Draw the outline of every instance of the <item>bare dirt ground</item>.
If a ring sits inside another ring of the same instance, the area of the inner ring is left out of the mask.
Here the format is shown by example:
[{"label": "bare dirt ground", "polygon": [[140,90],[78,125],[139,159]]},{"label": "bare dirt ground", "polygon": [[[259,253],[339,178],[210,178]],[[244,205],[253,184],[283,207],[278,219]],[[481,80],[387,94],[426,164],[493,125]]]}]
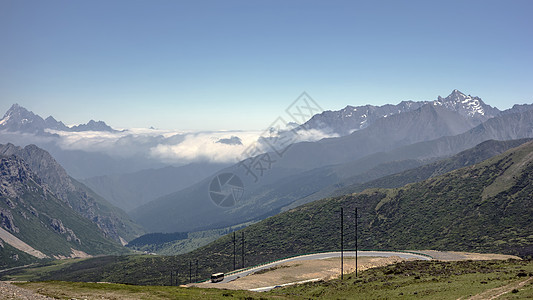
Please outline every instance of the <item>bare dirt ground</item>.
[{"label": "bare dirt ground", "polygon": [[7,282],[0,281],[0,299],[9,299],[26,300],[41,299],[45,300],[50,299],[54,299],[36,293],[30,290],[21,288],[11,284]]},{"label": "bare dirt ground", "polygon": [[[316,279],[328,280],[339,276],[340,272],[340,258],[329,258],[325,259],[295,261],[281,264],[269,269],[262,270],[248,276],[226,283],[212,283],[208,282],[195,285],[195,286],[205,288],[240,289],[252,289],[302,281]],[[358,257],[358,271],[367,270],[365,269],[381,266],[397,263],[406,260],[396,256],[392,257]],[[344,258],[344,273],[350,273],[355,271],[355,258]]]},{"label": "bare dirt ground", "polygon": [[[266,270],[257,272],[239,279],[226,283],[211,283],[209,282],[191,285],[196,287],[210,288],[233,289],[253,289],[298,282],[315,279],[322,280],[328,280],[339,276],[340,272],[340,258],[329,258],[316,260],[298,261],[285,263]],[[517,256],[498,254],[487,254],[447,251],[446,252],[431,250],[422,250],[417,252],[427,254],[437,260],[448,261],[471,260],[492,260],[521,259]],[[358,272],[367,269],[396,263],[406,260],[398,257],[358,257]],[[354,272],[355,268],[354,257],[344,258],[344,273],[349,273]]]}]

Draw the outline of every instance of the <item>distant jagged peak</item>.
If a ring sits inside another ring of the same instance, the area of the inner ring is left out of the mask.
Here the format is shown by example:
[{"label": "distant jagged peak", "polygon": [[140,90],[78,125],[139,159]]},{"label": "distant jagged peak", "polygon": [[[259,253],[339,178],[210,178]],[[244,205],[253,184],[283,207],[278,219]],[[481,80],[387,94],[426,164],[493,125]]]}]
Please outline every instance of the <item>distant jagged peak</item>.
[{"label": "distant jagged peak", "polygon": [[456,112],[465,117],[479,123],[483,122],[493,117],[498,116],[501,112],[496,108],[486,104],[480,98],[465,94],[457,89],[454,89],[448,96],[444,97],[438,96],[437,100],[425,101],[402,101],[397,104],[387,104],[379,106],[369,105],[357,106],[347,105],[345,108],[335,111],[328,110],[313,116],[301,127],[307,129],[316,129],[326,133],[332,133],[343,136],[365,128],[382,118],[386,118],[396,114],[400,114],[415,110],[427,104],[431,104],[437,106]]},{"label": "distant jagged peak", "polygon": [[45,121],[50,122],[57,122],[57,120],[52,116],[48,116],[45,120]]},{"label": "distant jagged peak", "polygon": [[464,101],[468,99],[473,99],[482,100],[478,97],[473,97],[469,95],[467,95],[456,89],[454,89],[449,95],[444,98],[439,95],[436,101],[439,102],[451,102]]},{"label": "distant jagged peak", "polygon": [[355,106],[349,105],[342,109],[337,111],[333,111],[329,110],[315,115],[302,126],[302,128],[311,129],[316,129],[326,133],[335,134],[341,136],[347,135],[359,130],[367,127],[377,120],[381,118],[417,109],[423,105],[423,102],[403,101],[396,105],[392,104],[386,104],[381,106],[377,106],[369,104],[360,106]]},{"label": "distant jagged peak", "polygon": [[44,133],[46,129],[77,132],[84,131],[104,131],[115,132],[115,130],[102,121],[97,121],[91,120],[86,124],[82,124],[69,128],[62,121],[57,121],[54,117],[50,116],[45,119],[21,106],[15,102],[0,121],[0,129],[4,129],[8,131],[13,131],[33,133]]},{"label": "distant jagged peak", "polygon": [[25,116],[36,116],[33,112],[28,110],[17,103],[15,103],[10,107],[4,115],[4,120],[6,117]]},{"label": "distant jagged peak", "polygon": [[96,121],[91,119],[87,124],[82,124],[70,127],[70,130],[73,131],[79,132],[80,131],[106,131],[113,132],[117,131],[115,130],[104,122],[105,121]]},{"label": "distant jagged peak", "polygon": [[14,103],[8,110],[6,114],[12,113],[13,112],[22,110],[23,111],[28,111],[27,109],[21,106],[17,103]]},{"label": "distant jagged peak", "polygon": [[9,131],[14,131],[29,132],[33,133],[38,132],[42,132],[45,125],[45,121],[39,116],[21,106],[17,104],[13,104],[10,109],[6,112],[4,116],[0,121],[0,129],[5,129]]},{"label": "distant jagged peak", "polygon": [[444,98],[440,96],[435,100],[433,102],[434,105],[439,105],[458,112],[463,115],[469,117],[480,118],[483,120],[493,117],[499,114],[499,110],[488,105],[483,102],[482,99],[476,96],[467,95],[456,89],[454,89],[448,96]]}]

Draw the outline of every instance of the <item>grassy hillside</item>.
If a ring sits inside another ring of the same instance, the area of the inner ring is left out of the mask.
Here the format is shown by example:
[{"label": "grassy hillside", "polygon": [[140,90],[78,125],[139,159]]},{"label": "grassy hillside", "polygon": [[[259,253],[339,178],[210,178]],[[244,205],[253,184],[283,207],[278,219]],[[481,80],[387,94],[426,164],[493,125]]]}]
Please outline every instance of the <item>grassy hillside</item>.
[{"label": "grassy hillside", "polygon": [[479,299],[487,299],[499,294],[504,294],[498,299],[531,299],[533,295],[533,281],[529,279],[533,274],[533,261],[524,261],[510,260],[508,261],[477,261],[443,262],[413,261],[367,270],[359,273],[357,278],[352,274],[347,274],[343,280],[337,279],[275,289],[269,292],[256,293],[247,291],[154,286],[150,287],[118,284],[53,282],[35,282],[17,283],[18,286],[52,297],[71,299],[82,299],[90,295],[96,299],[209,299],[364,299],[465,299],[475,294]]},{"label": "grassy hillside", "polygon": [[[517,140],[501,141],[489,140],[479,144],[474,147],[447,158],[428,163],[417,160],[404,160],[384,163],[361,174],[340,180],[331,185],[326,187],[315,193],[291,203],[287,208],[293,208],[310,202],[329,197],[339,196],[359,192],[371,188],[394,188],[401,187],[407,184],[417,182],[449,172],[457,169],[475,164],[502,153],[508,150],[519,146],[531,140],[532,139],[519,139]],[[336,168],[341,170],[348,166],[336,166]]]},{"label": "grassy hillside", "polygon": [[[497,252],[527,256],[533,256],[533,141],[479,164],[454,171],[397,189],[375,189],[356,194],[317,201],[272,217],[248,227],[237,233],[244,232],[246,253],[245,262],[248,266],[270,260],[303,253],[339,249],[339,211],[342,206],[345,210],[345,247],[354,248],[354,208],[359,207],[359,246],[364,249],[425,249]],[[166,284],[171,270],[179,270],[182,282],[188,281],[188,263],[199,259],[199,273],[203,279],[212,272],[231,270],[233,265],[233,249],[232,236],[228,235],[208,245],[187,254],[173,257],[118,257],[96,258],[72,265],[63,271],[48,275],[47,279],[101,281],[147,284]]]},{"label": "grassy hillside", "polygon": [[[310,283],[271,291],[268,295],[273,295],[295,299],[419,299],[460,299],[467,298],[472,295],[477,295],[482,299],[487,299],[497,294],[505,292],[510,299],[530,299],[533,295],[533,285],[530,279],[524,287],[519,285],[533,275],[533,261],[469,261],[457,262],[411,261],[364,271],[357,278],[353,274],[346,276],[345,280],[336,279],[331,281]],[[494,291],[497,287],[500,291]]]},{"label": "grassy hillside", "polygon": [[19,266],[27,265],[38,262],[42,260],[35,257],[17,249],[8,244],[4,242],[0,238],[0,270],[12,267]]}]

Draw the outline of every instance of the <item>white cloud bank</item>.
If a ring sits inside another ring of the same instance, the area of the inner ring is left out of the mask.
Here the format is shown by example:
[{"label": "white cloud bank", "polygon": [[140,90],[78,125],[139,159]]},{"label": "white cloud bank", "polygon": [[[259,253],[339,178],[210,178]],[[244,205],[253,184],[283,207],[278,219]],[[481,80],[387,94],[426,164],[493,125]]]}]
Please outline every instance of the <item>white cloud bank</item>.
[{"label": "white cloud bank", "polygon": [[[63,150],[79,150],[89,152],[99,152],[118,157],[144,157],[171,164],[176,163],[186,163],[198,161],[206,161],[220,163],[236,162],[243,158],[243,154],[251,146],[258,147],[267,151],[267,147],[257,142],[260,137],[264,135],[265,131],[225,131],[191,132],[145,129],[129,129],[118,132],[103,132],[89,131],[83,132],[47,131],[55,136],[55,143]],[[317,130],[299,130],[293,142],[308,141],[313,141],[336,136]],[[233,137],[239,137],[241,144],[218,143],[219,139],[229,139]]]},{"label": "white cloud bank", "polygon": [[[161,143],[152,148],[150,152],[151,156],[159,158],[164,161],[187,161],[204,160],[212,162],[236,162],[238,158],[245,149],[256,142],[261,133],[258,131],[250,131],[246,132],[240,131],[238,132],[209,132],[191,133],[184,135],[183,141],[176,143]],[[227,139],[233,136],[236,136],[240,138],[242,144],[236,145],[231,145],[223,143],[216,143],[221,139]]]}]

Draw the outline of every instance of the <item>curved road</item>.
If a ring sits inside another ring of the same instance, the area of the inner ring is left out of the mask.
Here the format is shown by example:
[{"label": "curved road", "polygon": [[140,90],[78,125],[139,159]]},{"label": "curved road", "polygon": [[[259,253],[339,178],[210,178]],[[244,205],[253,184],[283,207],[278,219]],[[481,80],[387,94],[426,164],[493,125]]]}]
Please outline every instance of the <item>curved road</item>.
[{"label": "curved road", "polygon": [[[280,264],[293,261],[311,260],[331,258],[340,257],[341,253],[340,251],[338,252],[332,252],[312,254],[300,256],[295,257],[273,262],[268,264],[259,266],[251,269],[246,270],[233,274],[225,276],[224,280],[221,282],[224,283],[229,282],[241,277],[243,277],[263,269],[267,269]],[[431,258],[427,256],[411,253],[398,252],[386,251],[357,251],[357,256],[360,257],[364,256],[381,257],[386,257],[397,256],[401,258],[410,259],[427,260],[431,260]],[[344,254],[345,257],[351,257],[355,256],[355,251],[345,251]]]}]

